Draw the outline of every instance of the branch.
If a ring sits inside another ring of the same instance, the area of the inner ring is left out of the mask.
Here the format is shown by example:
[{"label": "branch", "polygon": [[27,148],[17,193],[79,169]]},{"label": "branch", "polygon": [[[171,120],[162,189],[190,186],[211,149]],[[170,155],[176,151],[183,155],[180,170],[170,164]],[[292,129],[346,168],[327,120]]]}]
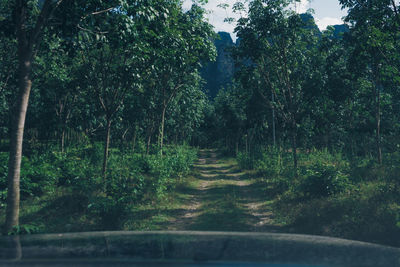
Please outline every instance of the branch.
[{"label": "branch", "polygon": [[104,35],[110,32],[106,31],[102,32],[98,31],[100,32],[90,30],[86,28],[84,28],[78,24],[77,27],[82,30],[90,33],[94,35],[100,34],[98,35]]},{"label": "branch", "polygon": [[184,84],[179,84],[181,85],[177,85],[173,90],[171,94],[166,103],[166,107],[170,102],[175,96],[179,90],[180,88],[184,86]]},{"label": "branch", "polygon": [[105,13],[112,10],[116,8],[117,7],[112,7],[99,11],[97,11],[87,14],[80,19],[80,21],[84,20],[88,17],[92,15],[96,15],[100,14]]},{"label": "branch", "polygon": [[78,24],[77,25],[78,28],[85,31],[95,35],[98,34],[99,34],[103,35],[109,33],[107,32],[98,32],[90,30],[81,26],[80,27],[80,22],[81,22],[87,18],[88,17],[93,15],[97,15],[108,12],[116,8],[117,7],[112,7],[99,11],[97,11],[87,14],[80,19]]},{"label": "branch", "polygon": [[33,47],[39,42],[43,33],[43,28],[46,26],[49,19],[53,14],[55,10],[59,7],[63,0],[58,0],[53,8],[51,8],[51,0],[46,0],[39,15],[38,19],[30,37],[29,43],[28,47],[30,52],[33,51]]},{"label": "branch", "polygon": [[7,87],[9,79],[10,79],[12,75],[11,71],[10,70],[7,76],[3,86],[1,87],[0,88],[0,92],[1,92]]}]

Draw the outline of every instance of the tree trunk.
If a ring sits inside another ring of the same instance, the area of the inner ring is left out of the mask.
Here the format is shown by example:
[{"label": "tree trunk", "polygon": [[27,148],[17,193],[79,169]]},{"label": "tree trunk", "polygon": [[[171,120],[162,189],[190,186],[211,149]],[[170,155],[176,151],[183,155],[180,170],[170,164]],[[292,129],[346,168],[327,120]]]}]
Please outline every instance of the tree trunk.
[{"label": "tree trunk", "polygon": [[236,137],[235,148],[235,155],[237,156],[239,152],[239,136]]},{"label": "tree trunk", "polygon": [[66,130],[64,125],[62,128],[61,139],[61,152],[63,153],[65,149],[64,150],[65,146],[65,134]]},{"label": "tree trunk", "polygon": [[150,151],[151,139],[153,131],[152,129],[148,134],[147,139],[147,144],[146,155],[149,155]]},{"label": "tree trunk", "polygon": [[381,124],[381,105],[380,88],[380,84],[378,84],[376,88],[376,141],[377,151],[378,163],[381,164],[382,164],[382,157],[381,138],[380,132]]},{"label": "tree trunk", "polygon": [[133,138],[132,143],[133,141],[132,149],[132,153],[136,152],[135,151],[136,144],[137,134],[137,130],[135,129]]},{"label": "tree trunk", "polygon": [[375,132],[376,150],[378,164],[382,164],[382,159],[381,138],[380,134],[381,122],[381,89],[382,85],[379,78],[379,72],[380,68],[377,66],[372,65],[372,80],[374,87],[374,99],[375,109],[376,127]]},{"label": "tree trunk", "polygon": [[295,173],[296,178],[297,176],[298,163],[297,152],[297,134],[296,123],[297,122],[293,121],[292,130],[292,146],[293,162]]},{"label": "tree trunk", "polygon": [[160,130],[159,142],[161,143],[159,143],[160,149],[160,153],[162,156],[163,152],[163,148],[164,134],[165,117],[166,111],[166,105],[163,106],[162,114]]},{"label": "tree trunk", "polygon": [[19,94],[13,120],[13,124],[11,133],[10,148],[8,171],[8,193],[7,198],[6,219],[4,231],[6,233],[11,232],[15,226],[19,225],[19,213],[20,191],[20,172],[22,156],[23,138],[25,122],[31,88],[32,84],[30,76],[31,70],[31,53],[26,53],[20,50],[19,52],[20,56],[19,61]]},{"label": "tree trunk", "polygon": [[110,136],[111,123],[111,119],[109,118],[107,118],[106,133],[105,145],[104,150],[103,165],[102,172],[104,185],[106,182],[106,178],[107,164],[109,152]]},{"label": "tree trunk", "polygon": [[[272,119],[273,141],[273,146],[276,147],[276,131],[275,116],[276,116],[275,113],[275,108],[273,105],[272,110]],[[272,91],[272,103],[276,102],[275,101],[274,93]]]}]

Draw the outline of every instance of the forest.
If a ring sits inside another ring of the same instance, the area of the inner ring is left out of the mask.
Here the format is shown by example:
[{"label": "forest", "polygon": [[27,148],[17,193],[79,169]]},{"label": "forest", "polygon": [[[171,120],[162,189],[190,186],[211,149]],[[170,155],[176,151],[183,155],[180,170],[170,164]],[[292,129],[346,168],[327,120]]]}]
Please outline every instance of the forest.
[{"label": "forest", "polygon": [[[316,24],[311,10],[300,15],[292,7],[298,0],[261,0],[239,1],[232,6],[220,5],[241,15],[239,19],[226,18],[227,23],[233,23],[238,40],[234,45],[224,48],[223,53],[233,65],[223,73],[233,72],[228,81],[217,81],[212,66],[222,50],[215,47],[221,37],[207,19],[206,0],[194,0],[190,9],[184,9],[182,0],[0,0],[0,227],[4,235],[116,230],[203,230],[301,233],[346,238],[400,247],[400,2],[388,0],[337,0],[347,12],[345,24],[330,26],[322,32]],[[210,78],[217,87],[216,93],[206,90]]]}]

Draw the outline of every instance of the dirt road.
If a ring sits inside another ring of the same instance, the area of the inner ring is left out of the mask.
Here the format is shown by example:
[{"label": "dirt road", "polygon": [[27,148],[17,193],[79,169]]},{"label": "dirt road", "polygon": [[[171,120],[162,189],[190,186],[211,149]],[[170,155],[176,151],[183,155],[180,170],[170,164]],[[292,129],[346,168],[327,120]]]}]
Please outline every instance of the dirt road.
[{"label": "dirt road", "polygon": [[280,232],[280,226],[273,223],[273,216],[268,199],[260,179],[240,171],[235,160],[219,159],[216,150],[200,150],[199,159],[195,167],[197,174],[193,181],[185,187],[180,188],[181,195],[185,200],[180,209],[171,220],[167,228],[170,230],[197,230],[220,231],[245,231]]}]

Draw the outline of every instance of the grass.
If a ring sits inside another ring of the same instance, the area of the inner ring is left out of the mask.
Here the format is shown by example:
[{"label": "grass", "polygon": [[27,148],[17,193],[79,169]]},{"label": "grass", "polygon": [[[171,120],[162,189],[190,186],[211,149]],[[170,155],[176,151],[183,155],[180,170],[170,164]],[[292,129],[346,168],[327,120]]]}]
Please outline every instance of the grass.
[{"label": "grass", "polygon": [[[139,231],[156,230],[192,230],[215,231],[281,231],[281,226],[275,222],[271,211],[272,197],[267,190],[264,180],[251,171],[241,171],[234,158],[226,158],[218,159],[216,153],[212,151],[203,151],[201,157],[205,157],[206,161],[197,165],[190,175],[181,178],[173,190],[159,198],[149,196],[139,203],[123,207],[123,210],[115,210],[107,211],[106,216],[101,217],[91,210],[88,198],[83,195],[73,195],[70,190],[60,189],[52,193],[46,194],[39,198],[31,198],[22,202],[21,213],[21,225],[29,230],[24,232],[43,233],[72,232],[110,230],[135,230]],[[0,220],[4,220],[4,215],[0,215]]]}]

